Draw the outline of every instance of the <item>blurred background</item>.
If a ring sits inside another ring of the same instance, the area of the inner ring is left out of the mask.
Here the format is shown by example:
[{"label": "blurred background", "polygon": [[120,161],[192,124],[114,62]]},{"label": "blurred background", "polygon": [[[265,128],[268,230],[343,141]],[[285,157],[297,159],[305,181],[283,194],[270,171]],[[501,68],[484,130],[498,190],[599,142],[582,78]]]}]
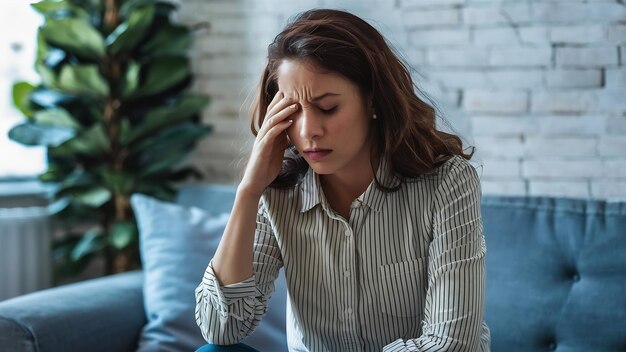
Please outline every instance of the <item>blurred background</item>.
[{"label": "blurred background", "polygon": [[[626,199],[626,6],[619,0],[578,1],[398,0],[323,1],[182,0],[173,2],[178,8],[167,13],[173,23],[190,29],[193,43],[185,52],[191,69],[182,86],[188,93],[210,98],[198,115],[197,123],[213,126],[211,132],[202,136],[182,162],[197,169],[199,178],[183,181],[237,184],[253,141],[249,129],[249,110],[265,59],[267,46],[291,16],[301,11],[317,7],[341,8],[357,14],[379,29],[413,70],[413,78],[440,110],[439,128],[460,134],[466,145],[477,147],[472,164],[478,168],[484,194],[535,195],[611,200]],[[53,222],[46,211],[53,187],[36,178],[50,167],[45,147],[27,146],[8,138],[8,131],[24,121],[24,115],[15,106],[12,95],[14,82],[27,81],[36,85],[41,79],[33,67],[37,57],[37,29],[45,19],[24,0],[2,0],[0,7],[0,206],[0,258],[4,277],[21,275],[6,268],[26,265],[19,259],[7,259],[20,245],[7,235],[18,222],[40,227],[32,231],[39,237]],[[46,254],[46,246],[67,239],[67,232],[56,227],[49,243],[35,236],[31,241],[44,244],[41,250],[30,256],[51,256],[50,261],[69,256],[83,263],[67,277],[55,279],[49,270],[43,270],[42,277],[4,294],[0,299],[41,288],[41,283],[58,284],[100,275],[107,270],[99,253],[116,241],[100,242],[110,234],[108,225],[91,234],[90,243],[80,241],[93,225],[86,221],[78,226],[84,230],[72,234],[74,243],[55,254]],[[124,227],[116,238],[127,238],[130,247],[136,234]]]}]

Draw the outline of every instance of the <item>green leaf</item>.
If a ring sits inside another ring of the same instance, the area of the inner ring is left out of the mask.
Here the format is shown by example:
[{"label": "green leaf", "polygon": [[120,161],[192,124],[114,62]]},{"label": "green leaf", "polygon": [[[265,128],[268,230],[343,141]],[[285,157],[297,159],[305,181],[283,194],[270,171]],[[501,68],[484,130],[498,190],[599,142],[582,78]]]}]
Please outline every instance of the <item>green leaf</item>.
[{"label": "green leaf", "polygon": [[54,70],[61,66],[67,58],[66,52],[64,50],[56,48],[50,48],[43,61],[44,65],[49,68]]},{"label": "green leaf", "polygon": [[109,88],[105,80],[102,78],[96,65],[83,65],[73,66],[65,65],[62,69],[58,81],[58,85],[60,90],[76,94],[85,94],[97,97],[103,97],[109,94]]},{"label": "green leaf", "polygon": [[115,248],[119,250],[126,248],[133,240],[136,237],[137,231],[136,225],[130,221],[115,221],[111,229],[109,240],[110,244]]},{"label": "green leaf", "polygon": [[155,131],[167,126],[173,125],[186,120],[198,114],[209,102],[208,98],[200,95],[187,95],[176,102],[174,106],[159,108],[152,111],[147,114],[143,123],[131,132],[128,142],[132,142],[140,138],[148,136]]},{"label": "green leaf", "polygon": [[51,169],[49,166],[47,170],[43,173],[38,175],[36,178],[42,182],[57,182],[63,179],[63,175],[59,170]]},{"label": "green leaf", "polygon": [[120,14],[123,18],[127,18],[128,17],[130,12],[135,10],[135,9],[143,6],[154,5],[161,2],[163,0],[126,0],[120,8]]},{"label": "green leaf", "polygon": [[189,64],[187,59],[183,57],[164,57],[150,63],[147,68],[146,79],[137,92],[133,97],[143,97],[159,93],[179,83],[189,76],[190,72]]},{"label": "green leaf", "polygon": [[52,215],[56,214],[66,209],[71,203],[71,197],[67,196],[58,199],[53,202],[47,206],[48,213]]},{"label": "green leaf", "polygon": [[72,261],[70,256],[73,249],[80,241],[83,238],[70,233],[67,238],[60,240],[53,240],[53,246],[54,272],[54,281],[58,284],[60,279],[76,275],[84,271],[93,258],[93,255],[88,255],[77,261]]},{"label": "green leaf", "polygon": [[173,25],[168,23],[161,27],[151,39],[141,47],[143,54],[150,56],[161,56],[165,55],[184,56],[192,45],[192,37],[189,29],[183,26]]},{"label": "green leaf", "polygon": [[102,154],[107,150],[109,143],[103,124],[95,124],[86,131],[75,138],[60,146],[54,151],[56,155],[72,155],[78,153],[92,156],[96,156]]},{"label": "green leaf", "polygon": [[140,66],[136,61],[131,61],[128,65],[122,83],[122,96],[125,98],[130,96],[135,93],[138,87],[140,76],[139,77],[140,71]]},{"label": "green leaf", "polygon": [[55,147],[73,138],[76,134],[75,129],[61,126],[52,126],[40,125],[32,123],[25,123],[16,126],[11,129],[8,134],[9,138],[17,142],[27,145],[33,146],[37,145],[51,147]]},{"label": "green leaf", "polygon": [[68,127],[76,129],[80,129],[81,125],[77,122],[74,119],[65,109],[61,108],[53,108],[55,109],[50,109],[38,111],[34,116],[34,121],[39,124],[43,125],[58,126]]},{"label": "green leaf", "polygon": [[135,46],[145,35],[153,20],[155,12],[155,6],[146,6],[132,12],[128,20],[121,23],[106,39],[106,44],[110,52],[115,55],[121,52],[127,52],[132,50]]},{"label": "green leaf", "polygon": [[45,15],[47,13],[56,11],[61,10],[70,9],[73,5],[67,1],[60,0],[62,1],[39,1],[41,2],[31,4],[32,7],[41,14]]},{"label": "green leaf", "polygon": [[112,193],[106,188],[101,186],[97,186],[86,190],[80,191],[75,194],[75,199],[81,203],[90,207],[97,208],[101,206],[107,202],[112,198]]},{"label": "green leaf", "polygon": [[90,229],[82,236],[80,240],[72,250],[70,255],[71,261],[78,261],[87,255],[92,254],[101,250],[105,247],[106,241],[103,230],[99,227],[95,227]]},{"label": "green leaf", "polygon": [[70,176],[74,167],[74,162],[73,160],[69,163],[57,160],[50,151],[55,148],[49,148],[48,158],[47,169],[43,174],[38,175],[38,179],[43,182],[61,182],[66,179]]},{"label": "green leaf", "polygon": [[52,255],[54,261],[59,261],[69,256],[72,250],[76,245],[79,242],[80,238],[76,236],[72,236],[68,238],[58,239],[53,239],[53,248]]},{"label": "green leaf", "polygon": [[104,184],[115,193],[129,194],[133,187],[135,176],[131,174],[122,172],[117,172],[109,169],[101,171],[100,175]]},{"label": "green leaf", "polygon": [[13,85],[12,93],[14,105],[27,117],[31,117],[33,113],[29,98],[31,93],[37,87],[27,82],[18,82]]},{"label": "green leaf", "polygon": [[61,187],[58,191],[59,193],[74,189],[87,188],[93,186],[96,182],[93,175],[86,171],[81,169],[79,169],[74,171],[65,178],[62,182]]},{"label": "green leaf", "polygon": [[40,88],[33,91],[30,95],[30,100],[35,104],[41,107],[46,108],[54,108],[67,103],[72,100],[72,96],[64,94],[54,90]]},{"label": "green leaf", "polygon": [[189,153],[186,151],[180,151],[179,153],[173,154],[167,157],[160,158],[155,162],[151,164],[139,173],[139,178],[144,178],[163,173],[171,169],[176,165],[184,161],[184,157]]},{"label": "green leaf", "polygon": [[150,157],[151,160],[160,158],[164,155],[166,155],[172,151],[180,149],[184,149],[191,146],[199,139],[211,132],[213,126],[200,125],[196,125],[192,123],[185,123],[178,126],[172,127],[160,132],[153,138],[145,140],[132,150],[133,153],[142,153]]},{"label": "green leaf", "polygon": [[44,86],[54,89],[58,89],[58,83],[57,78],[53,70],[48,68],[42,63],[37,62],[35,66],[36,73],[39,73],[41,79]]},{"label": "green leaf", "polygon": [[60,227],[66,227],[74,225],[77,222],[83,224],[94,224],[100,222],[102,217],[101,209],[89,207],[82,203],[74,197],[74,195],[68,192],[71,199],[70,204],[54,216],[60,221]]},{"label": "green leaf", "polygon": [[43,62],[44,59],[47,55],[49,49],[49,45],[47,43],[44,35],[43,34],[42,27],[39,27],[37,34],[37,44],[36,61],[38,64]]},{"label": "green leaf", "polygon": [[120,129],[119,140],[122,145],[127,145],[130,137],[131,131],[131,125],[129,119],[125,117],[122,117],[120,123]]},{"label": "green leaf", "polygon": [[89,22],[84,19],[74,18],[68,18],[64,19],[48,19],[41,29],[42,34],[48,42],[65,50],[73,54],[93,59],[99,59],[103,57],[105,52],[104,40],[102,36]]},{"label": "green leaf", "polygon": [[58,12],[67,11],[78,15],[78,16],[87,18],[89,15],[87,12],[79,7],[73,5],[70,1],[64,0],[48,0],[42,1],[30,5],[41,14],[45,16],[49,16],[57,14]]},{"label": "green leaf", "polygon": [[169,170],[176,165],[184,160],[185,156],[189,154],[197,140],[205,136],[212,129],[208,126],[198,126],[191,124],[185,124],[185,125],[170,129],[154,138],[141,145],[138,149],[142,152],[141,156],[139,178],[144,178],[163,173]]}]

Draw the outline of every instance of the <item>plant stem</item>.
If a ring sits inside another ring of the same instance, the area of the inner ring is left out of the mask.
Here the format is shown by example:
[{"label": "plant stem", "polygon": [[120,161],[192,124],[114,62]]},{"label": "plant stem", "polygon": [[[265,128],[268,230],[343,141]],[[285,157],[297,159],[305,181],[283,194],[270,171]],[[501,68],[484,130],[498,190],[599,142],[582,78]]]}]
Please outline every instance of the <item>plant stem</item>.
[{"label": "plant stem", "polygon": [[[109,149],[108,165],[110,170],[120,175],[124,170],[123,156],[121,158],[119,139],[120,141],[120,131],[121,105],[119,87],[123,69],[126,59],[123,57],[107,54],[103,66],[104,75],[108,82],[110,90],[110,95],[105,102],[104,119],[105,129],[108,135]],[[110,234],[111,226],[111,222],[117,220],[123,221],[128,219],[130,210],[128,196],[120,192],[120,190],[113,190],[113,214],[110,214],[105,221],[104,228]],[[107,246],[107,273],[111,273],[127,271],[130,263],[128,256],[124,251],[114,253],[112,246]],[[104,24],[105,28],[114,29],[120,24],[119,10],[120,0],[106,0],[105,7]]]}]

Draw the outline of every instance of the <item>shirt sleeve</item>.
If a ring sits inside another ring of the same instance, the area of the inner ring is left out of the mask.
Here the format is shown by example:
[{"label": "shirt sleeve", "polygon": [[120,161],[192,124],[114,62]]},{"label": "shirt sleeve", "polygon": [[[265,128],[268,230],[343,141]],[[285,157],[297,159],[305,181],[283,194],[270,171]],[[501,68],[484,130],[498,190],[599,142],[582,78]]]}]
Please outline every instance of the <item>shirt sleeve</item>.
[{"label": "shirt sleeve", "polygon": [[489,332],[483,324],[484,313],[485,257],[486,252],[480,208],[481,198],[480,182],[475,169],[468,163],[454,165],[444,178],[435,193],[433,209],[433,237],[429,249],[428,274],[428,286],[422,328],[422,337],[406,340],[399,339],[384,347],[384,352],[415,351],[478,351],[488,347],[489,340],[488,336],[481,336]]},{"label": "shirt sleeve", "polygon": [[274,291],[274,282],[283,264],[280,250],[263,205],[260,201],[256,222],[253,259],[253,276],[241,282],[228,285],[221,286],[213,270],[211,261],[207,267],[201,282],[195,290],[196,303],[195,318],[205,340],[210,343],[224,345],[236,344],[251,334],[258,325],[267,311],[269,299]]}]

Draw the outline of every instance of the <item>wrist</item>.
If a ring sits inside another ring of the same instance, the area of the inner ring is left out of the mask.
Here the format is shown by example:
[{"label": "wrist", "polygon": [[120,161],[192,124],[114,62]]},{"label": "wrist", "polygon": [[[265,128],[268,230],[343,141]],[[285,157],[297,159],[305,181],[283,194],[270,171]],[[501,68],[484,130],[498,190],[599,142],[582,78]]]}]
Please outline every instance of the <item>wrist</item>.
[{"label": "wrist", "polygon": [[236,194],[237,198],[250,200],[258,202],[261,197],[263,193],[263,191],[254,190],[249,187],[240,184],[237,189]]}]

